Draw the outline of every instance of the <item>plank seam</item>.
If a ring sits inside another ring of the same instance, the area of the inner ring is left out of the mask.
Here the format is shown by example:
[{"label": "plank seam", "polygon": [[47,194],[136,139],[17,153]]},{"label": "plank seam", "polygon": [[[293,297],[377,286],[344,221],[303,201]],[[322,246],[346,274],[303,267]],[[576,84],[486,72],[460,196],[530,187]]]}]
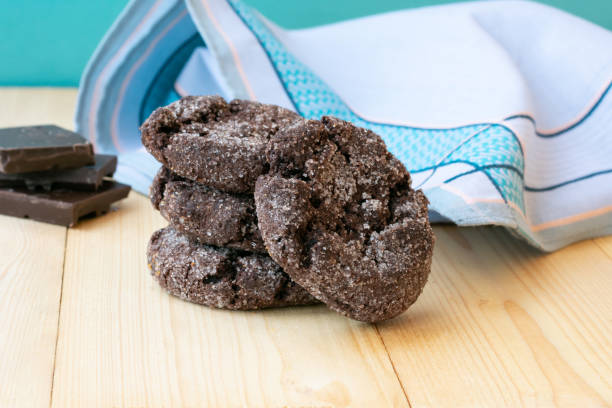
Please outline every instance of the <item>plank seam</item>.
[{"label": "plank seam", "polygon": [[610,255],[606,249],[600,243],[599,245],[598,239],[604,238],[606,237],[598,237],[590,240],[595,244],[595,246],[599,248],[599,249],[604,255],[606,257],[611,260],[612,260],[612,255]]},{"label": "plank seam", "polygon": [[374,327],[377,334],[380,340],[387,355],[395,375],[399,383],[406,400],[410,408],[412,408],[412,405],[405,389],[398,372],[396,368],[392,358],[386,345],[377,325],[375,324],[374,323]]},{"label": "plank seam", "polygon": [[52,381],[51,384],[49,406],[51,408],[53,403],[53,397],[55,377],[57,357],[58,346],[60,330],[61,318],[62,302],[63,298],[65,269],[66,261],[67,248],[68,232],[68,228],[66,228],[65,231],[64,248],[62,266],[62,272],[60,288],[60,296],[58,310],[57,325],[56,338],[53,359]]}]

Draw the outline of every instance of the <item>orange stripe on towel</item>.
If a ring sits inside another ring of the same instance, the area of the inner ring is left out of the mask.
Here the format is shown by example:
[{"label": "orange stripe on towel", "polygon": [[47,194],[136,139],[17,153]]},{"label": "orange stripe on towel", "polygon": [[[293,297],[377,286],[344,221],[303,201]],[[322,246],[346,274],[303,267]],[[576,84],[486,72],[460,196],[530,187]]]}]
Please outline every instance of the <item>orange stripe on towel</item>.
[{"label": "orange stripe on towel", "polygon": [[223,30],[221,26],[212,12],[207,0],[202,0],[202,3],[205,8],[208,15],[211,21],[228,46],[229,48],[240,76],[245,86],[251,100],[256,100],[255,94],[252,88],[244,71],[240,58],[236,49],[234,45],[230,39],[227,35]]}]

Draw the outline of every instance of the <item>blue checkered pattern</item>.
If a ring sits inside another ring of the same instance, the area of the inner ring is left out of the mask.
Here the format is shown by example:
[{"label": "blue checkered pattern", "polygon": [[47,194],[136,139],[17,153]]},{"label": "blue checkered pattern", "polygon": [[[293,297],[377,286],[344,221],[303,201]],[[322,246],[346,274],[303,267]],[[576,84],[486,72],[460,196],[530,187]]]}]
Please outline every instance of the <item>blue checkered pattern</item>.
[{"label": "blue checkered pattern", "polygon": [[[437,168],[451,163],[462,162],[473,166],[475,171],[483,171],[495,186],[504,200],[512,202],[524,212],[523,187],[524,158],[521,146],[516,136],[509,128],[497,123],[471,125],[448,129],[432,129],[384,124],[365,120],[357,115],[318,77],[306,66],[296,59],[273,34],[257,14],[239,0],[228,0],[237,13],[254,34],[267,54],[297,111],[306,118],[317,119],[325,115],[331,115],[372,130],[381,136],[390,150],[413,173]],[[452,179],[463,176],[457,173]]]}]

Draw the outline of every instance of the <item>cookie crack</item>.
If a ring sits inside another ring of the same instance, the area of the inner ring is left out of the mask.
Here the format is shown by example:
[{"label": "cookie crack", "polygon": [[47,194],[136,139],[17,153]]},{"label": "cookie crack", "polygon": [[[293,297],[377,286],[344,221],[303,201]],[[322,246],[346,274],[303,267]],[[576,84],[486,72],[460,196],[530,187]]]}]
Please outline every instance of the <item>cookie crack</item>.
[{"label": "cookie crack", "polygon": [[275,294],[274,295],[274,300],[278,301],[282,301],[285,300],[289,293],[289,286],[290,286],[292,282],[287,276],[283,276],[280,284]]}]

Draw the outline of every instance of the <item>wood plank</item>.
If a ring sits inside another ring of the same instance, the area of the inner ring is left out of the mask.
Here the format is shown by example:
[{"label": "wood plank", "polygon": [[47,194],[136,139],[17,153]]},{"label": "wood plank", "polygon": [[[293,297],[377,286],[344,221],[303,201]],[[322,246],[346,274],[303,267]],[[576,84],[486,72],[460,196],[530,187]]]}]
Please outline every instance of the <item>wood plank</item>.
[{"label": "wood plank", "polygon": [[0,309],[0,406],[5,407],[25,406],[30,407],[48,407],[50,398],[59,311],[66,228],[44,224],[37,222],[0,216]]},{"label": "wood plank", "polygon": [[602,251],[611,259],[612,259],[612,236],[609,236],[605,237],[597,238],[593,240],[596,245],[601,248]]},{"label": "wood plank", "polygon": [[0,87],[0,95],[2,99],[2,109],[0,109],[0,127],[7,127],[46,124],[54,124],[69,129],[73,129],[73,118],[76,101],[77,91],[75,88],[42,88],[38,87],[28,88]]},{"label": "wood plank", "polygon": [[585,406],[602,407],[612,405],[612,298],[609,291],[612,286],[612,262],[592,240],[579,243],[552,254],[541,254],[498,228],[457,228],[448,226],[434,228],[438,239],[431,279],[422,296],[412,310],[395,320],[379,325],[379,329],[413,407],[426,406]]},{"label": "wood plank", "polygon": [[[64,291],[60,298],[66,228],[0,216],[0,360],[0,406],[47,406],[66,406],[407,406],[406,393],[413,406],[612,406],[612,236],[586,241],[552,254],[540,254],[499,229],[435,227],[438,238],[431,279],[418,303],[400,318],[373,327],[353,322],[318,307],[298,308],[246,313],[214,310],[185,303],[164,293],[148,275],[144,251],[150,233],[165,224],[142,196],[134,194],[116,206],[119,210],[97,219],[89,220],[68,231]],[[0,126],[52,123],[71,128],[76,89],[0,89],[4,109],[0,110]]]},{"label": "wood plank", "polygon": [[321,306],[250,312],[234,312],[210,309],[181,301],[163,292],[149,275],[146,264],[145,249],[150,233],[165,224],[145,198],[134,193],[118,205],[119,211],[80,224],[68,234],[61,318],[52,406],[185,406],[190,407],[215,406],[406,406],[407,402],[375,327],[350,321],[331,312]]},{"label": "wood plank", "polygon": [[[0,336],[0,406],[5,407],[25,406],[30,407],[48,407],[50,400],[60,300],[66,228],[32,221],[0,216]],[[55,123],[69,127],[76,90],[61,91],[8,89],[4,88],[0,90],[0,98],[3,102],[0,111],[0,127],[47,123]]]}]

